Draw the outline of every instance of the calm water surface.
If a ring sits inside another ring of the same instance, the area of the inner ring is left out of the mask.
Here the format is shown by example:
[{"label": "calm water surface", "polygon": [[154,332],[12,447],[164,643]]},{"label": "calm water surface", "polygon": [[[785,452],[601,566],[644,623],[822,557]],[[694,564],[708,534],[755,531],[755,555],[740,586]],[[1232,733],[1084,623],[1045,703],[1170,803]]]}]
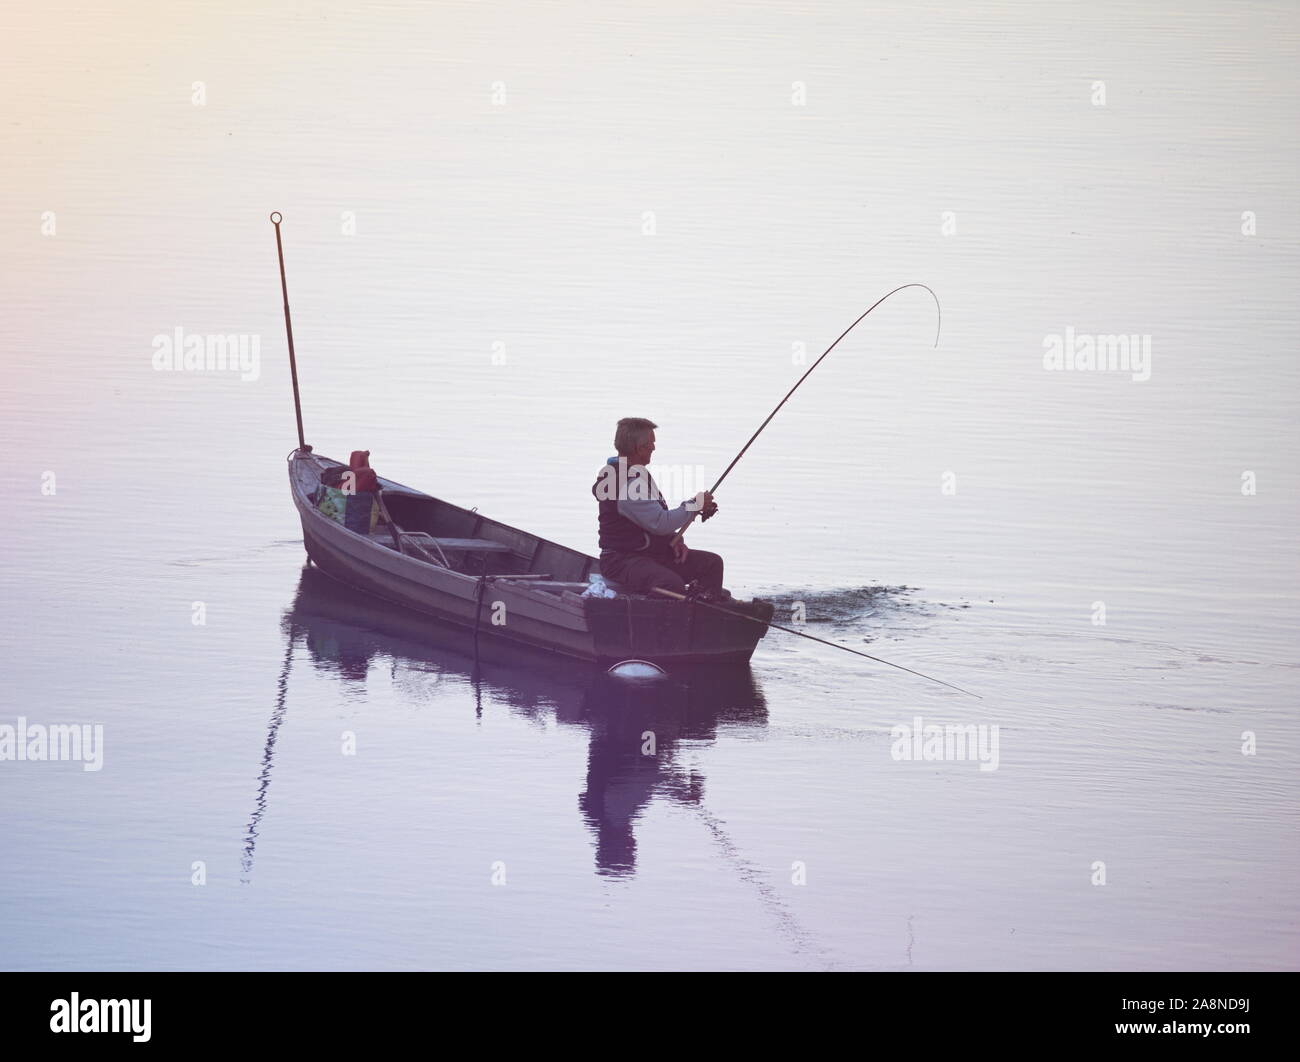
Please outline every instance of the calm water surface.
[{"label": "calm water surface", "polygon": [[[385,4],[85,7],[57,4],[0,15],[4,166],[0,429],[10,513],[0,564],[6,721],[103,723],[105,765],[0,762],[0,968],[1278,969],[1297,966],[1297,549],[1297,72],[1300,19],[1284,4],[1190,4],[784,5]],[[808,630],[978,691],[981,701],[774,631],[745,670],[675,675],[659,688],[631,688],[544,658],[491,653],[476,668],[463,636],[365,602],[307,568],[282,465],[294,433],[270,210],[282,210],[308,441],[335,458],[366,447],[380,473],[583,550],[595,549],[591,484],[620,415],[648,415],[660,424],[657,467],[716,475],[811,359],[884,290],[919,279],[942,298],[942,340],[924,292],[900,294],[844,341],[738,466],[691,544],[724,554],[733,591],[806,604]],[[890,729],[915,719],[1000,727],[999,764],[895,762]],[[153,339],[175,331],[260,336],[258,378],[153,370]],[[1150,374],[1044,370],[1045,336],[1150,335]]]}]

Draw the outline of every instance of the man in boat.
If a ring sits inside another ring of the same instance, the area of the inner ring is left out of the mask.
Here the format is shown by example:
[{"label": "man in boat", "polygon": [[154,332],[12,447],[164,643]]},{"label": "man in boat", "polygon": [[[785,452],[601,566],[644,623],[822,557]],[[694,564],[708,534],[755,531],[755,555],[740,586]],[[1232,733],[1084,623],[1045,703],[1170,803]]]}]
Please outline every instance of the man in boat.
[{"label": "man in boat", "polygon": [[631,593],[651,593],[657,588],[685,594],[689,582],[705,601],[722,599],[723,559],[715,553],[688,549],[683,539],[672,540],[697,512],[706,518],[718,510],[708,490],[670,510],[646,468],[655,449],[655,423],[643,418],[623,418],[617,424],[614,442],[617,455],[608,459],[591,490],[599,504],[600,573]]}]

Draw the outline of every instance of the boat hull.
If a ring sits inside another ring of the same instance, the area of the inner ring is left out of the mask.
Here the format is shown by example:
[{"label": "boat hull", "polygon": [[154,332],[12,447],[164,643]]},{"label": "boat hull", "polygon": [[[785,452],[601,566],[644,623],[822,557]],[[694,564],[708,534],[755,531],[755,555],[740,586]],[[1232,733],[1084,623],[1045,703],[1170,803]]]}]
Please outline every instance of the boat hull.
[{"label": "boat hull", "polygon": [[[337,464],[316,456],[290,458],[290,479],[308,556],[321,571],[354,589],[489,637],[558,653],[576,659],[606,664],[639,657],[662,665],[748,662],[773,613],[770,601],[728,602],[725,612],[705,605],[624,594],[612,599],[583,598],[570,591],[546,592],[508,574],[473,575],[402,553],[372,536],[358,534],[315,509],[308,494],[320,463]],[[555,559],[562,550],[575,571],[596,570],[597,560],[527,535],[528,542],[518,552]],[[478,532],[516,543],[526,534],[480,517],[473,524]],[[384,480],[385,491],[395,487],[410,498],[435,499]]]}]

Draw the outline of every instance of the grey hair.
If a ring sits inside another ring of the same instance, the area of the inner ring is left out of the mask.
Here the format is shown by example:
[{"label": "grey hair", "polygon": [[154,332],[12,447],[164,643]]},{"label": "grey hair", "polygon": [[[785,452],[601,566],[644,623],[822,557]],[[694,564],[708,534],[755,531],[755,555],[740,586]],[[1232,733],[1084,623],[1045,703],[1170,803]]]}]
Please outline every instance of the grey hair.
[{"label": "grey hair", "polygon": [[620,419],[617,424],[614,440],[614,445],[618,454],[627,455],[639,448],[645,441],[648,433],[657,428],[656,424],[648,419],[631,417]]}]

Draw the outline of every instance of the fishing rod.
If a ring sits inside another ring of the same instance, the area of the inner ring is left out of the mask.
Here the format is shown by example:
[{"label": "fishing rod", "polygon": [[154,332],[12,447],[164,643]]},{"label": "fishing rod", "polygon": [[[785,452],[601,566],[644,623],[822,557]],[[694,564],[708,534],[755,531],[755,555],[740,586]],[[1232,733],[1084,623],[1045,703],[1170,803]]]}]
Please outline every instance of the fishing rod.
[{"label": "fishing rod", "polygon": [[281,278],[284,310],[295,410],[300,451],[311,452],[311,447],[305,444],[294,346],[280,229],[282,214],[276,210],[269,215],[275,230],[279,268]]},{"label": "fishing rod", "polygon": [[[733,468],[792,395],[833,349],[867,316],[879,305],[898,292],[908,288],[919,287],[930,293],[935,302],[938,316],[936,328],[935,347],[937,347],[941,325],[941,308],[936,294],[927,285],[915,282],[902,285],[881,297],[857,318],[826,350],[800,378],[776,406],[734,458],[708,492],[714,494]],[[692,513],[688,522],[671,540],[675,546],[703,509]]]},{"label": "fishing rod", "polygon": [[949,688],[982,701],[982,696],[945,681],[852,648],[765,620],[702,600],[697,597],[689,597],[664,588],[656,587],[653,592],[678,600],[704,606],[731,616],[747,619],[765,626],[806,638],[815,642],[855,654]]}]

